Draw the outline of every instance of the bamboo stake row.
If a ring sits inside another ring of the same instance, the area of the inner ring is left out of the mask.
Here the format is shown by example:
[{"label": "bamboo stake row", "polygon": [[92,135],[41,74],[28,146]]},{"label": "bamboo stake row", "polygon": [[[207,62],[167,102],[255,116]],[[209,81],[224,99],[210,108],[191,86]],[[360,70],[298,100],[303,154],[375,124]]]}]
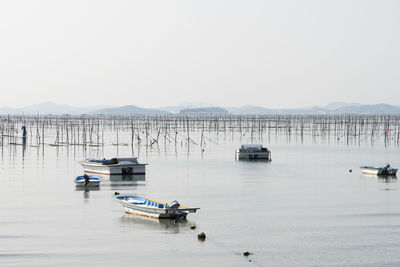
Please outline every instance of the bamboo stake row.
[{"label": "bamboo stake row", "polygon": [[[249,142],[257,142],[267,137],[269,142],[272,137],[284,136],[289,142],[293,139],[302,142],[308,138],[313,141],[344,142],[348,145],[366,143],[373,145],[382,141],[385,146],[400,146],[400,115],[351,115],[223,115],[210,115],[206,116],[184,115],[155,115],[151,116],[137,115],[128,116],[84,115],[79,116],[61,115],[12,115],[0,116],[0,146],[17,144],[21,142],[21,127],[25,124],[28,134],[28,145],[38,147],[46,145],[59,146],[68,146],[97,147],[107,145],[105,135],[115,136],[112,144],[116,146],[129,145],[120,141],[121,134],[130,134],[129,144],[134,154],[134,143],[150,148],[160,145],[160,138],[164,140],[164,147],[167,143],[184,144],[189,148],[192,144],[203,149],[206,141],[218,144],[219,134],[223,134],[225,140],[227,134],[238,135]],[[198,141],[190,136],[197,132]]]}]

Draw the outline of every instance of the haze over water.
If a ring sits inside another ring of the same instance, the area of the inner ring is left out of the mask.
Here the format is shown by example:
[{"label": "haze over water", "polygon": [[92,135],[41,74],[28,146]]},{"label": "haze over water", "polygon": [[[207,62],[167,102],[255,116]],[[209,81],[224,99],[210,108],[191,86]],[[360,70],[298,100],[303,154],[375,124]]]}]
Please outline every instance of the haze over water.
[{"label": "haze over water", "polygon": [[[306,137],[288,139],[284,134],[264,133],[251,138],[249,134],[208,132],[203,154],[199,145],[200,132],[191,132],[190,136],[197,144],[179,141],[176,145],[162,139],[151,147],[134,145],[134,154],[141,163],[148,163],[145,177],[104,178],[99,190],[76,190],[73,179],[83,173],[78,161],[88,157],[126,157],[132,155],[130,132],[118,132],[119,146],[112,145],[116,140],[116,132],[109,131],[106,135],[104,147],[64,146],[44,146],[34,147],[28,138],[26,147],[4,143],[1,147],[0,168],[1,185],[0,190],[0,266],[69,266],[73,265],[106,266],[125,265],[148,266],[316,266],[372,266],[381,265],[396,266],[400,264],[400,250],[398,243],[400,236],[400,205],[399,184],[396,178],[385,179],[362,175],[359,169],[360,165],[382,165],[389,162],[393,167],[400,167],[399,146],[385,146],[381,135],[373,145],[368,141],[347,143],[343,140]],[[132,194],[167,202],[177,199],[182,205],[197,206],[201,208],[197,213],[188,215],[188,222],[159,221],[126,215],[121,205],[112,198],[116,190],[122,194]],[[235,161],[234,149],[245,143],[263,143],[272,151],[272,162]],[[207,234],[206,242],[198,242],[197,235],[201,230]],[[47,140],[55,140],[56,131],[52,130]],[[254,253],[248,257],[241,255],[245,250]],[[196,230],[189,229],[194,223]]]}]

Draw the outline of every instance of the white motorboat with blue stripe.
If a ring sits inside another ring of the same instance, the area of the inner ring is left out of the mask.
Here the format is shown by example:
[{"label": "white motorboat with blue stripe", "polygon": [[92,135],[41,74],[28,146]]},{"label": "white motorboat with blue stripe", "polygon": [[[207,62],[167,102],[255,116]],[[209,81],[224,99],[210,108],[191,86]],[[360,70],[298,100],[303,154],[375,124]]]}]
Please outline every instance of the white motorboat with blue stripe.
[{"label": "white motorboat with blue stripe", "polygon": [[101,178],[97,176],[81,175],[83,176],[80,176],[76,177],[74,181],[75,181],[76,187],[98,187],[100,186]]},{"label": "white motorboat with blue stripe", "polygon": [[113,197],[121,203],[127,213],[161,219],[166,218],[174,219],[185,218],[190,213],[194,213],[200,208],[193,207],[181,206],[177,201],[173,201],[169,203],[166,203],[157,201],[142,197],[136,196],[124,195],[126,196],[119,196]]},{"label": "white motorboat with blue stripe", "polygon": [[365,174],[382,175],[382,176],[386,175],[387,176],[395,176],[397,172],[398,169],[392,168],[388,163],[385,167],[377,166],[361,166],[362,172]]}]

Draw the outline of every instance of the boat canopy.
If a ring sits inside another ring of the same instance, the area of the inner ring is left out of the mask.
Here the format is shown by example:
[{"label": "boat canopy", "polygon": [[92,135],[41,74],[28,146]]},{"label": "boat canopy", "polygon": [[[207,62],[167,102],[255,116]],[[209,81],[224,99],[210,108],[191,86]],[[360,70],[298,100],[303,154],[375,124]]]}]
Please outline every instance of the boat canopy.
[{"label": "boat canopy", "polygon": [[244,144],[241,146],[243,149],[256,148],[260,149],[262,148],[262,144]]},{"label": "boat canopy", "polygon": [[92,159],[88,158],[87,160],[88,162],[99,163],[108,164],[112,164],[112,162],[113,164],[112,159]]},{"label": "boat canopy", "polygon": [[133,158],[117,158],[105,159],[107,158],[101,159],[94,159],[88,158],[87,160],[88,162],[97,163],[101,163],[106,165],[107,164],[127,164],[138,163],[136,157],[131,157]]},{"label": "boat canopy", "polygon": [[241,145],[240,152],[268,152],[268,149],[264,147],[260,144],[243,144],[245,145]]}]

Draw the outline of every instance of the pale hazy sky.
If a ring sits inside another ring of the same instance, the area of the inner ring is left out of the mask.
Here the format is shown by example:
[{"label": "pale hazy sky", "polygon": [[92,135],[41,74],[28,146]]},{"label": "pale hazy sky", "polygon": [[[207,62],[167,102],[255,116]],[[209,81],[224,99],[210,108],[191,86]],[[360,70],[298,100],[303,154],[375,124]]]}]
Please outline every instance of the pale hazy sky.
[{"label": "pale hazy sky", "polygon": [[144,107],[158,107],[178,104],[185,101],[204,102],[221,106],[239,106],[248,104],[274,108],[284,108],[327,104],[334,101],[357,102],[367,104],[384,103],[400,105],[400,1],[336,1],[312,1],[200,0],[159,0],[111,0],[107,1],[67,0],[30,1],[5,0],[0,2],[0,106],[20,107],[47,101],[77,106],[106,104],[119,106],[131,104]]}]

